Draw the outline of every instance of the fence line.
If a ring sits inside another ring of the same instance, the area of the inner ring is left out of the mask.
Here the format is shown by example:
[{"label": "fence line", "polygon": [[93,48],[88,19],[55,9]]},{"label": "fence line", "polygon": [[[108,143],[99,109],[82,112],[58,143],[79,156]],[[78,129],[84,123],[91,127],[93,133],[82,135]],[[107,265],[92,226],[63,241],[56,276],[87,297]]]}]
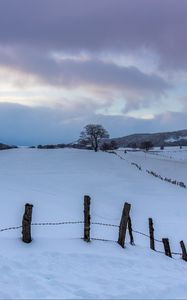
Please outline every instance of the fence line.
[{"label": "fence line", "polygon": [[[170,178],[164,177],[151,170],[145,169],[147,170],[145,170],[148,174],[160,179],[165,182],[167,182],[173,184],[182,188],[187,188],[186,184],[184,182],[178,181],[173,179],[173,180]],[[139,171],[143,171],[142,166],[141,166],[134,162],[131,162],[131,165],[135,166]],[[112,151],[108,153],[112,153],[118,156],[120,159],[125,160],[125,158],[120,155],[116,152],[115,151]]]},{"label": "fence line", "polygon": [[[84,224],[84,237],[80,238],[88,242],[92,240],[107,242],[113,242],[118,243],[121,247],[125,248],[125,241],[126,231],[128,230],[130,238],[131,245],[135,245],[134,240],[132,233],[135,233],[149,238],[150,242],[150,248],[156,252],[160,253],[165,254],[170,257],[173,255],[180,255],[184,261],[187,261],[187,254],[184,242],[180,240],[180,245],[182,249],[182,253],[178,252],[174,252],[170,250],[169,240],[166,237],[161,240],[154,237],[154,233],[153,222],[151,218],[149,218],[149,234],[139,231],[133,229],[131,221],[130,214],[131,205],[127,203],[124,204],[120,225],[113,224],[109,223],[97,222],[91,222],[90,209],[90,205],[91,199],[89,196],[85,196],[84,200],[85,208],[84,213],[85,217],[84,221],[71,221],[49,222],[31,222],[32,216],[32,205],[27,203],[25,206],[25,212],[23,216],[22,225],[18,226],[14,226],[0,229],[0,233],[1,232],[12,230],[22,229],[22,240],[27,243],[29,243],[32,241],[31,236],[31,226],[48,226],[71,225]],[[119,233],[118,240],[119,241],[115,240],[93,237],[90,236],[90,229],[91,225],[103,226],[108,227],[119,228]],[[156,250],[154,244],[155,241],[164,245],[164,251]],[[29,211],[29,216],[27,215]]]},{"label": "fence line", "polygon": [[[67,225],[84,224],[84,221],[66,221],[62,222],[43,222],[31,223],[31,226],[50,226]],[[103,223],[99,222],[91,222],[92,225],[96,225],[100,226],[111,227],[119,228],[120,227],[119,225]],[[12,230],[16,230],[22,228],[22,225],[18,226],[9,227],[1,229],[0,228],[0,232],[2,232]],[[117,244],[117,241],[109,239],[104,239],[91,237],[91,240],[105,241],[112,242],[116,242]],[[132,233],[133,232],[137,234],[142,235],[148,238],[150,238],[150,236],[148,234],[132,229]],[[158,242],[162,244],[163,243],[162,240],[157,240],[159,239],[154,238],[154,241]],[[182,253],[176,252],[172,252],[173,255],[182,255]],[[161,253],[166,253],[163,251],[155,250],[156,252]]]}]

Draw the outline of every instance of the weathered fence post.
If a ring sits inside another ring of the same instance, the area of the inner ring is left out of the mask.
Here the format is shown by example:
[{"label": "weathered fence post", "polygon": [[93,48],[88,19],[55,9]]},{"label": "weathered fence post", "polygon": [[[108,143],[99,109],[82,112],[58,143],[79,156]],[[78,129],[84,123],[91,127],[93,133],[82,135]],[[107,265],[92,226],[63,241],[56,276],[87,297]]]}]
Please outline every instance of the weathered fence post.
[{"label": "weathered fence post", "polygon": [[153,222],[152,218],[147,219],[149,220],[149,228],[150,242],[150,248],[153,250],[155,250],[155,246],[154,235],[154,231]]},{"label": "weathered fence post", "polygon": [[90,222],[91,218],[90,213],[90,206],[91,198],[89,196],[85,195],[84,198],[84,241],[89,242],[90,242]]},{"label": "weathered fence post", "polygon": [[32,211],[33,205],[28,203],[26,204],[25,205],[25,210],[22,221],[22,241],[26,243],[30,243],[32,241],[31,234],[31,227],[32,215]]},{"label": "weathered fence post", "polygon": [[129,203],[125,203],[124,206],[121,218],[121,220],[119,228],[118,245],[119,244],[123,249],[125,245],[125,239],[127,227],[128,222],[129,218],[129,214],[131,206]]},{"label": "weathered fence post", "polygon": [[167,238],[163,238],[162,241],[164,245],[165,255],[171,257],[172,257],[172,256],[169,243],[169,239]]},{"label": "weathered fence post", "polygon": [[132,230],[132,224],[130,216],[129,215],[128,224],[128,228],[130,239],[130,244],[133,245],[134,245],[134,240]]},{"label": "weathered fence post", "polygon": [[187,254],[185,245],[183,241],[180,241],[180,245],[182,249],[182,259],[186,261],[187,261]]}]

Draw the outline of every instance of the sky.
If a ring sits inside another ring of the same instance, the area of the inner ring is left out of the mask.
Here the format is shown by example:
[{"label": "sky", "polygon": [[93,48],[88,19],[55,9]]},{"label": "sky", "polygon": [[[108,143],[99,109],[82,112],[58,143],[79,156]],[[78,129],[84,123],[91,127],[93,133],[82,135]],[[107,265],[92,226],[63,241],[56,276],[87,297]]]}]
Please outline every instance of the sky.
[{"label": "sky", "polygon": [[92,123],[102,124],[109,132],[112,138],[135,133],[143,133],[178,130],[187,128],[187,40],[186,36],[187,22],[186,14],[187,10],[187,0],[182,0],[42,0],[0,0],[0,142],[19,145],[31,145],[53,143],[65,143],[76,141],[85,125]]}]

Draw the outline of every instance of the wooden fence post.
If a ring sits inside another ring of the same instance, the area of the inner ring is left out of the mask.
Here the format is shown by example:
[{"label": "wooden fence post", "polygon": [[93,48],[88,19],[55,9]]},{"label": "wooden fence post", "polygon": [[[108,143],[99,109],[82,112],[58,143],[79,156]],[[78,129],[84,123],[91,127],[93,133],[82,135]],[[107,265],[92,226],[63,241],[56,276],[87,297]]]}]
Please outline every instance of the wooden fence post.
[{"label": "wooden fence post", "polygon": [[28,203],[26,204],[25,205],[25,210],[22,221],[22,241],[26,243],[30,243],[32,241],[31,234],[31,227],[32,215],[32,211],[33,205]]},{"label": "wooden fence post", "polygon": [[84,198],[84,241],[89,242],[90,242],[90,222],[91,218],[90,213],[90,206],[91,198],[89,196],[85,195]]},{"label": "wooden fence post", "polygon": [[186,261],[187,261],[187,254],[185,245],[183,241],[180,241],[180,245],[182,249],[182,259]]},{"label": "wooden fence post", "polygon": [[130,216],[129,215],[128,224],[128,228],[130,239],[130,244],[133,245],[134,245],[134,240],[132,230],[132,224]]},{"label": "wooden fence post", "polygon": [[152,218],[147,219],[149,220],[149,227],[150,241],[150,248],[153,250],[155,250],[155,246],[154,235],[154,231],[153,222]]},{"label": "wooden fence post", "polygon": [[129,214],[131,206],[129,203],[125,203],[124,206],[121,218],[121,220],[119,228],[118,245],[119,244],[123,249],[125,245],[125,239],[127,227],[128,222],[129,218]]},{"label": "wooden fence post", "polygon": [[171,257],[172,257],[172,256],[169,243],[169,239],[167,238],[163,238],[162,241],[164,245],[165,255]]}]

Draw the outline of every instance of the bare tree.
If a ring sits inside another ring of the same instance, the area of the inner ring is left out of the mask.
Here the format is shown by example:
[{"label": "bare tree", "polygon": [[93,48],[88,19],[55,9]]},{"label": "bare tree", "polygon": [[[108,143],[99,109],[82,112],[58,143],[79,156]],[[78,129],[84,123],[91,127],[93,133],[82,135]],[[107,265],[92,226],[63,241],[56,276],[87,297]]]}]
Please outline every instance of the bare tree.
[{"label": "bare tree", "polygon": [[154,148],[154,146],[152,142],[150,141],[145,141],[141,143],[140,148],[145,150],[148,151],[153,148]]},{"label": "bare tree", "polygon": [[96,152],[98,151],[99,147],[100,140],[103,138],[109,138],[109,135],[106,129],[104,129],[102,125],[94,124],[89,124],[85,126],[83,131],[81,132],[80,139],[79,141],[85,143],[90,146]]}]

